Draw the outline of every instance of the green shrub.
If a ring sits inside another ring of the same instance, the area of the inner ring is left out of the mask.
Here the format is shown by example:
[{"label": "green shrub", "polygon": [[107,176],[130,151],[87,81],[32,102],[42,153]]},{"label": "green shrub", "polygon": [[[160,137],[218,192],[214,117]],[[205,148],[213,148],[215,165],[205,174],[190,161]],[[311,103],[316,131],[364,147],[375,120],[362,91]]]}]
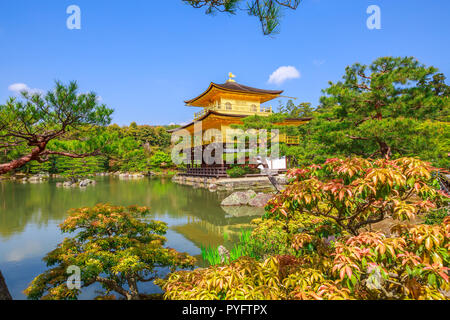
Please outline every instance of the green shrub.
[{"label": "green shrub", "polygon": [[425,219],[424,223],[428,225],[438,225],[442,223],[444,219],[448,216],[448,209],[446,208],[441,208],[441,209],[434,211],[432,211],[425,215]]},{"label": "green shrub", "polygon": [[150,165],[154,168],[166,167],[170,167],[172,164],[171,158],[170,155],[166,154],[165,152],[159,151],[158,150],[150,159]]},{"label": "green shrub", "polygon": [[234,167],[228,170],[227,169],[227,174],[232,178],[236,178],[245,176],[246,172],[246,170],[244,168],[240,167]]},{"label": "green shrub", "polygon": [[166,174],[168,177],[172,177],[178,173],[176,171],[168,170]]}]

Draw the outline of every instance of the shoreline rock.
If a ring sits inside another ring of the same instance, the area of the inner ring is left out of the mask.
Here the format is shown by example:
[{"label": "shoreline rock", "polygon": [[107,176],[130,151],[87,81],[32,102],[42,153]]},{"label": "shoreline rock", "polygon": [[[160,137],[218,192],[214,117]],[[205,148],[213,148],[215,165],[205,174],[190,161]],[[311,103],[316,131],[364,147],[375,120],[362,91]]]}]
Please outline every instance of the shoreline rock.
[{"label": "shoreline rock", "polygon": [[221,206],[232,206],[247,205],[250,201],[250,200],[256,196],[256,192],[252,190],[247,190],[249,191],[241,192],[235,192],[233,193],[222,201]]},{"label": "shoreline rock", "polygon": [[79,186],[80,188],[84,188],[90,185],[94,185],[97,183],[93,180],[89,179],[84,179],[86,180],[83,180],[79,182]]},{"label": "shoreline rock", "polygon": [[274,194],[258,193],[256,196],[249,201],[249,205],[253,207],[264,208],[267,204],[268,201],[273,198]]},{"label": "shoreline rock", "polygon": [[71,188],[76,187],[85,188],[89,186],[90,185],[96,185],[97,182],[95,180],[89,179],[82,179],[84,180],[76,181],[72,181],[58,182],[56,183],[56,187]]},{"label": "shoreline rock", "polygon": [[223,200],[221,204],[222,207],[243,206],[247,206],[260,208],[264,208],[268,201],[275,195],[268,193],[261,193],[263,192],[257,194],[254,190],[248,190],[244,192],[235,192]]},{"label": "shoreline rock", "polygon": [[261,217],[265,212],[264,208],[255,207],[251,207],[251,206],[246,205],[244,206],[221,206],[222,210],[226,213],[226,218],[235,217]]},{"label": "shoreline rock", "polygon": [[[235,178],[222,178],[202,177],[198,177],[179,175],[172,176],[172,182],[182,185],[193,186],[200,188],[204,188],[210,191],[210,192],[237,191],[255,190],[258,192],[270,192],[277,191],[267,176]],[[288,180],[285,175],[279,175],[275,177],[278,184],[284,188],[288,184]]]}]

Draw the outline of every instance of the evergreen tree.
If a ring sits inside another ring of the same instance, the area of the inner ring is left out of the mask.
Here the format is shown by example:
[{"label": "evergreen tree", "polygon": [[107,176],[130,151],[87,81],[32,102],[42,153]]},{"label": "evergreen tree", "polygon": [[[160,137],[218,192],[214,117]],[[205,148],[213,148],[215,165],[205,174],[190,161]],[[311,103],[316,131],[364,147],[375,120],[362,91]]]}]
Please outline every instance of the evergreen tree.
[{"label": "evergreen tree", "polygon": [[289,9],[296,10],[300,4],[302,0],[250,0],[246,1],[242,0],[182,0],[186,3],[195,8],[201,8],[206,7],[206,14],[213,14],[217,12],[222,12],[231,14],[235,14],[239,10],[244,10],[251,16],[257,17],[259,19],[264,35],[274,34],[279,32],[280,21],[283,15],[283,9]]},{"label": "evergreen tree", "polygon": [[325,89],[320,105],[314,115],[314,120],[302,128],[303,133],[302,146],[305,154],[302,160],[306,162],[319,161],[338,155],[347,156],[356,155],[368,157],[396,158],[406,156],[417,156],[424,160],[430,161],[435,165],[448,168],[450,164],[448,157],[450,149],[450,135],[449,114],[450,108],[449,87],[445,82],[445,76],[435,68],[420,64],[416,59],[409,57],[404,58],[382,57],[367,66],[358,63],[348,67],[342,81],[335,83],[330,82],[329,88]]},{"label": "evergreen tree", "polygon": [[311,103],[308,103],[304,102],[297,105],[296,106],[292,100],[288,100],[288,102],[284,105],[280,104],[279,111],[279,113],[285,114],[289,116],[291,118],[304,118],[311,117],[313,113],[314,109],[311,107]]},{"label": "evergreen tree", "polygon": [[[84,131],[84,138],[80,139],[80,132],[91,126],[103,126],[109,124],[113,110],[109,109],[104,105],[99,105],[96,93],[78,94],[78,86],[76,82],[71,82],[68,86],[56,81],[56,88],[45,95],[22,92],[21,98],[10,98],[5,105],[0,105],[0,150],[4,151],[6,162],[0,164],[0,175],[22,167],[33,161],[42,163],[49,161],[50,157],[57,155],[75,158],[81,158],[91,156],[100,153],[101,145],[96,144],[99,140],[95,134],[89,138],[88,134],[96,132],[92,130]],[[76,149],[68,151],[71,146],[80,146],[89,150],[83,150]],[[62,148],[67,140],[73,140],[66,148]],[[60,140],[60,143],[55,143],[55,140]]]}]

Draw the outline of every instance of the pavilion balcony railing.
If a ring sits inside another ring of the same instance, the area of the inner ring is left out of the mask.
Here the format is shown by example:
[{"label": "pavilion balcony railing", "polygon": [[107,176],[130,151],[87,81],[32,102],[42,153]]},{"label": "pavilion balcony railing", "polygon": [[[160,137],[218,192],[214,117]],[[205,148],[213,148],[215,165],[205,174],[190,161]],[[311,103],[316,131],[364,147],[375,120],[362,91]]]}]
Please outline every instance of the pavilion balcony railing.
[{"label": "pavilion balcony railing", "polygon": [[227,171],[226,173],[227,168],[201,167],[203,168],[189,168],[189,166],[186,170],[182,175],[200,177],[215,177],[217,178],[222,177],[226,177],[228,176]]},{"label": "pavilion balcony railing", "polygon": [[298,136],[286,136],[285,141],[286,144],[291,145],[299,145],[300,143],[300,137]]},{"label": "pavilion balcony railing", "polygon": [[261,108],[260,112],[265,113],[273,113],[272,107],[271,106],[269,107],[261,107]]},{"label": "pavilion balcony railing", "polygon": [[208,111],[208,109],[204,108],[206,109],[204,109],[201,111],[194,114],[194,120],[197,120],[204,116]]},{"label": "pavilion balcony railing", "polygon": [[217,104],[212,106],[211,107],[205,108],[201,111],[194,114],[194,120],[198,120],[202,117],[207,114],[207,112],[211,110],[214,111],[223,111],[232,113],[233,111],[236,112],[244,114],[252,115],[253,114],[272,114],[273,110],[271,106],[269,107],[262,107],[254,109],[250,106],[244,106],[234,105],[228,106],[221,104]]}]

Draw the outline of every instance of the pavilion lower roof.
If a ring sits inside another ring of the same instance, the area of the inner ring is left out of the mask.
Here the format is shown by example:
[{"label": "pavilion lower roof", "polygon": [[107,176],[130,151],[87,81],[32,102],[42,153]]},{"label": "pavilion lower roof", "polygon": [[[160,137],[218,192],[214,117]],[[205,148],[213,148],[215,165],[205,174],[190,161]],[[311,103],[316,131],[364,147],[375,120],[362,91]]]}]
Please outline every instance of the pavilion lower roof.
[{"label": "pavilion lower roof", "polygon": [[[168,130],[169,133],[173,133],[190,127],[194,125],[196,122],[200,122],[203,121],[212,115],[221,116],[219,117],[236,118],[245,118],[249,116],[247,115],[227,114],[214,111],[211,110],[207,112],[207,113],[197,120],[185,125],[181,127],[170,130]],[[295,125],[297,121],[298,122],[307,122],[312,120],[314,118],[287,118],[281,123],[274,123],[277,125]]]}]

